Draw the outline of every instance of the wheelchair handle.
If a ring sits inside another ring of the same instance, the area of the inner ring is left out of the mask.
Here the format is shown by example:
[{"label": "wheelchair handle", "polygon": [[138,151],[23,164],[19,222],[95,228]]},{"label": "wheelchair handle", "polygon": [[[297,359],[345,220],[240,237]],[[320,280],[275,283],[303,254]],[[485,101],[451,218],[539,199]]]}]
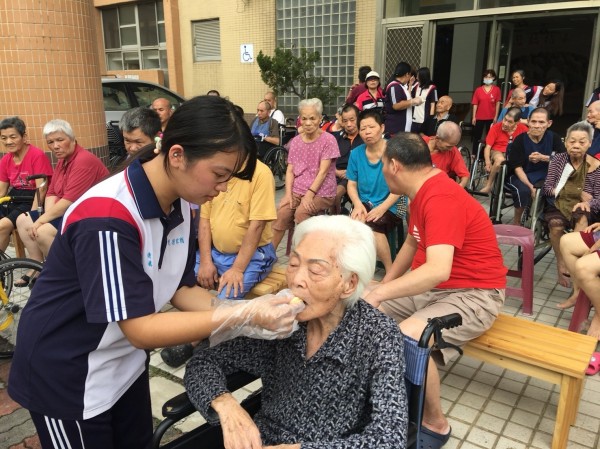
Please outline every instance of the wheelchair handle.
[{"label": "wheelchair handle", "polygon": [[430,339],[433,335],[434,341],[433,347],[437,349],[452,348],[454,349],[462,355],[462,349],[457,346],[447,342],[442,338],[442,329],[450,329],[462,325],[462,318],[460,314],[455,313],[439,317],[430,318],[423,332],[419,341],[419,347],[428,347]]},{"label": "wheelchair handle", "polygon": [[26,180],[28,181],[40,179],[43,179],[43,181],[37,188],[37,189],[44,188],[47,184],[48,180],[48,176],[45,174],[32,174],[34,175],[27,176]]}]

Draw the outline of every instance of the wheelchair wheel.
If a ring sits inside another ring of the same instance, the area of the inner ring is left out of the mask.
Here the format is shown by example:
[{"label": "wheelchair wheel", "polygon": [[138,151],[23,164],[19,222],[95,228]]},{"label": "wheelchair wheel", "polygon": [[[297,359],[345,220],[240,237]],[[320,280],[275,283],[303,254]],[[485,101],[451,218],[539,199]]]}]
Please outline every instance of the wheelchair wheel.
[{"label": "wheelchair wheel", "polygon": [[262,161],[269,167],[273,174],[275,181],[275,189],[278,190],[282,189],[285,185],[285,180],[287,168],[287,157],[288,153],[286,148],[282,146],[275,146],[267,151]]},{"label": "wheelchair wheel", "polygon": [[472,163],[471,153],[469,149],[466,147],[462,147],[462,145],[459,149],[462,158],[466,166],[468,172],[471,173]]},{"label": "wheelchair wheel", "polygon": [[29,259],[15,258],[17,259],[0,260],[0,358],[5,358],[12,357],[16,343],[17,328],[22,310],[29,298],[32,286],[30,280],[28,286],[23,287],[15,286],[14,283],[26,274],[32,279],[36,279],[43,267],[42,263]]}]

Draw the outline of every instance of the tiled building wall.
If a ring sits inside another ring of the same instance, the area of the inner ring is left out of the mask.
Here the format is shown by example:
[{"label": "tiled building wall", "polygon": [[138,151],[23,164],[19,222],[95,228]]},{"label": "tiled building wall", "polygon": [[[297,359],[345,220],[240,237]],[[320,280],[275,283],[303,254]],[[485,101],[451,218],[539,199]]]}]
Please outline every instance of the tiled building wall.
[{"label": "tiled building wall", "polygon": [[[213,1],[179,0],[179,9],[181,40],[181,60],[184,82],[184,95],[188,98],[195,95],[205,94],[209,89],[215,89],[239,105],[248,113],[255,111],[258,102],[269,88],[261,81],[258,63],[245,64],[240,62],[240,44],[254,44],[254,59],[260,50],[267,54],[272,54],[275,47],[275,0],[248,1],[238,0],[225,0]],[[220,18],[221,54],[221,61],[193,62],[192,21]]]},{"label": "tiled building wall", "polygon": [[98,51],[94,23],[95,13],[92,0],[0,0],[0,117],[18,115],[26,122],[31,143],[45,149],[42,137],[42,128],[47,121],[57,118],[64,119],[71,123],[79,143],[102,157],[107,153],[103,106],[98,61]]},{"label": "tiled building wall", "polygon": [[380,26],[376,21],[376,16],[377,0],[361,0],[356,2],[356,20],[354,65],[355,63],[354,78],[355,83],[357,80],[358,68],[364,65],[370,66],[383,77],[383,67],[374,67],[375,55],[375,39],[376,31]]}]

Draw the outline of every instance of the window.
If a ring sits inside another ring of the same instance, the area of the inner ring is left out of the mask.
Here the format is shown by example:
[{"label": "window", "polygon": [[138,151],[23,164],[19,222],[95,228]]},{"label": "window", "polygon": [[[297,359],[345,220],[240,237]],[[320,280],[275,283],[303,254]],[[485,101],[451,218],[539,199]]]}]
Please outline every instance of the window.
[{"label": "window", "polygon": [[102,15],[104,42],[107,70],[115,70],[161,69],[165,72],[165,80],[167,67],[164,15],[162,1],[133,4],[129,4],[102,10]]},{"label": "window", "polygon": [[[276,0],[277,43],[279,47],[290,49],[306,48],[312,51],[316,50],[320,52],[321,59],[315,68],[315,75],[322,75],[327,80],[341,87],[347,87],[352,85],[354,74],[354,53],[356,10],[357,0],[322,0],[316,1]],[[284,94],[279,97],[278,106],[285,111],[295,111],[299,99],[294,94]],[[343,103],[347,93],[346,88],[338,99],[338,105]]]},{"label": "window", "polygon": [[220,26],[219,19],[214,19],[210,20],[207,20],[192,22],[193,48],[194,54],[194,62],[211,61],[217,61],[221,60],[220,38]]}]

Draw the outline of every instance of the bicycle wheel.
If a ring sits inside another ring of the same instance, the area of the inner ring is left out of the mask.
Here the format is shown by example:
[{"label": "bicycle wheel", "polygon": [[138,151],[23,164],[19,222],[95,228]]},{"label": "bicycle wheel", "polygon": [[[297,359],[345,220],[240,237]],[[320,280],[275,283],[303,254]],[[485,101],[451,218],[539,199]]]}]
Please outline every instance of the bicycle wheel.
[{"label": "bicycle wheel", "polygon": [[278,190],[282,189],[285,185],[285,179],[287,168],[287,158],[288,152],[283,146],[276,146],[268,150],[268,151],[264,157],[264,163],[269,167],[273,174],[275,181],[275,189]]},{"label": "bicycle wheel", "polygon": [[40,262],[30,259],[17,259],[0,260],[0,358],[12,357],[16,343],[16,337],[19,320],[22,310],[29,298],[31,291],[31,285],[28,287],[14,287],[13,280],[20,279],[22,275],[27,275],[31,278],[37,277],[43,266]]}]

